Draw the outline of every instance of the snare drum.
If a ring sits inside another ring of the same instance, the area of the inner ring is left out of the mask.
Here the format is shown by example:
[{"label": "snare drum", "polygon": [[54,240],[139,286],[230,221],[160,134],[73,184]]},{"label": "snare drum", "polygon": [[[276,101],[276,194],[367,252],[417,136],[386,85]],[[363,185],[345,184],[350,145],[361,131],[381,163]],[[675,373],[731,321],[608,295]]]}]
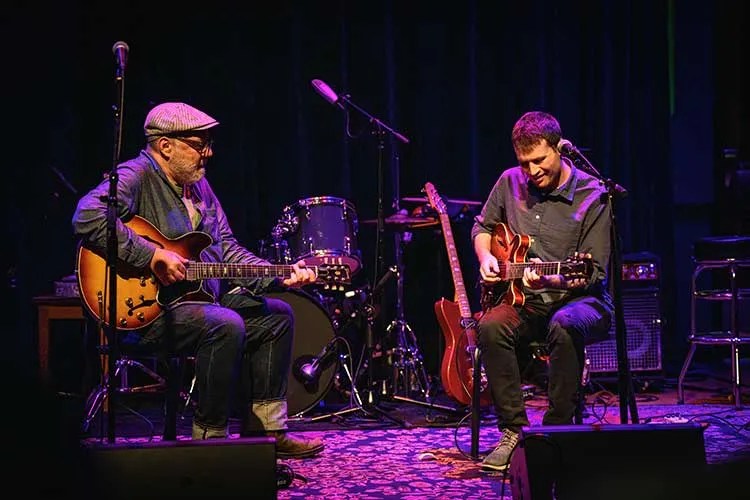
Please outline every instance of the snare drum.
[{"label": "snare drum", "polygon": [[300,200],[294,204],[285,208],[283,220],[289,229],[285,237],[288,243],[289,256],[292,263],[304,258],[306,264],[311,265],[340,264],[348,265],[352,275],[360,268],[361,264],[357,243],[358,223],[355,207],[350,201],[332,196],[319,196]]}]

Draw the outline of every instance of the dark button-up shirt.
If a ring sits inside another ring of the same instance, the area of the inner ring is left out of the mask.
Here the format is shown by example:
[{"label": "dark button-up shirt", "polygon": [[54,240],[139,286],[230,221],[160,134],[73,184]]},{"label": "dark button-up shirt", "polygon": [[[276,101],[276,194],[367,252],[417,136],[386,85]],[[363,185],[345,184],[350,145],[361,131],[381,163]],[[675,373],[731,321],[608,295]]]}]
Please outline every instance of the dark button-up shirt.
[{"label": "dark button-up shirt", "polygon": [[610,206],[607,199],[606,190],[598,179],[571,165],[571,174],[563,185],[548,193],[541,192],[527,178],[520,166],[505,170],[496,182],[472,228],[472,239],[479,233],[491,233],[499,222],[505,222],[514,233],[529,235],[531,242],[527,257],[537,257],[546,262],[566,261],[574,252],[591,253],[595,269],[589,284],[584,290],[543,289],[535,291],[526,288],[525,293],[539,293],[545,302],[561,300],[572,294],[586,293],[608,299],[606,288],[607,272],[610,254]]},{"label": "dark button-up shirt", "polygon": [[[155,243],[141,236],[123,223],[137,215],[147,220],[167,238],[175,239],[195,230],[208,234],[213,242],[200,252],[200,261],[254,264],[270,264],[239,244],[234,236],[224,211],[205,177],[190,187],[189,191],[192,203],[197,213],[192,222],[180,190],[170,182],[164,172],[145,150],[140,155],[117,166],[117,215],[116,228],[118,244],[117,252],[119,259],[136,268],[148,268],[156,247]],[[87,247],[106,255],[107,202],[110,180],[106,179],[80,199],[72,219],[74,232]],[[233,280],[229,285],[242,285],[254,293],[260,293],[270,287],[279,285],[278,278],[263,278],[252,280]],[[215,279],[206,279],[202,284],[204,290],[218,300],[220,290],[220,281]]]}]

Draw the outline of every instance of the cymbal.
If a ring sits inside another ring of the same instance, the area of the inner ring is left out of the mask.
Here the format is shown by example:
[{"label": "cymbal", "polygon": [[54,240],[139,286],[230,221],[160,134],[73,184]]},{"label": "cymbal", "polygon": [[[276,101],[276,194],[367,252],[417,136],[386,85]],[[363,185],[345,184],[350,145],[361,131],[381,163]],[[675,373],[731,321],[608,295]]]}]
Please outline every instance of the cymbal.
[{"label": "cymbal", "polygon": [[[464,205],[477,206],[481,206],[483,202],[477,201],[457,199],[444,199],[445,202],[451,204]],[[405,197],[400,199],[401,201],[411,203],[427,203],[429,202],[428,198],[424,197]]]},{"label": "cymbal", "polygon": [[[389,228],[399,230],[414,229],[434,226],[439,223],[438,219],[431,217],[415,217],[398,213],[384,218],[384,225]],[[376,219],[366,219],[359,222],[366,224],[377,224],[378,220]]]}]

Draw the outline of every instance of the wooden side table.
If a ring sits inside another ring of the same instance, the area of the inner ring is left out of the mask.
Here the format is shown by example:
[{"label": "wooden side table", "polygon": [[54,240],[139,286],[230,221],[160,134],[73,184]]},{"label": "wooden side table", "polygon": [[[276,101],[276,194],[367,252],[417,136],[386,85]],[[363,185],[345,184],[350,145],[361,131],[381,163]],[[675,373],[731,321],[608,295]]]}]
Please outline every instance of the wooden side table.
[{"label": "wooden side table", "polygon": [[43,296],[39,296],[32,299],[37,309],[37,328],[38,358],[40,374],[40,380],[46,383],[49,381],[49,360],[50,332],[51,322],[55,320],[85,320],[82,303],[80,297]]}]

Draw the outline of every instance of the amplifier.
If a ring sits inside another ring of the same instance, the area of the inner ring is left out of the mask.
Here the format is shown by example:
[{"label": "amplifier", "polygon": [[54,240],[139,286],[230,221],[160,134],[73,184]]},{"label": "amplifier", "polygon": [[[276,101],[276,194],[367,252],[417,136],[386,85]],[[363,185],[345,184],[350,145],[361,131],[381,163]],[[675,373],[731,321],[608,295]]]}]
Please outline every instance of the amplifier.
[{"label": "amplifier", "polygon": [[[660,279],[659,259],[651,253],[642,252],[624,255],[622,267],[622,306],[626,329],[628,359],[631,372],[658,371],[662,370],[662,316],[658,283]],[[616,324],[613,317],[608,339],[590,345],[586,347],[590,373],[618,372],[616,336]]]},{"label": "amplifier", "polygon": [[[624,290],[622,300],[623,313],[625,321],[628,359],[631,371],[657,371],[662,369],[661,337],[662,329],[662,321],[659,303],[659,290],[653,289]],[[586,347],[590,373],[614,372],[618,370],[616,335],[616,325],[613,317],[613,323],[610,329],[608,339],[590,345]]]}]

